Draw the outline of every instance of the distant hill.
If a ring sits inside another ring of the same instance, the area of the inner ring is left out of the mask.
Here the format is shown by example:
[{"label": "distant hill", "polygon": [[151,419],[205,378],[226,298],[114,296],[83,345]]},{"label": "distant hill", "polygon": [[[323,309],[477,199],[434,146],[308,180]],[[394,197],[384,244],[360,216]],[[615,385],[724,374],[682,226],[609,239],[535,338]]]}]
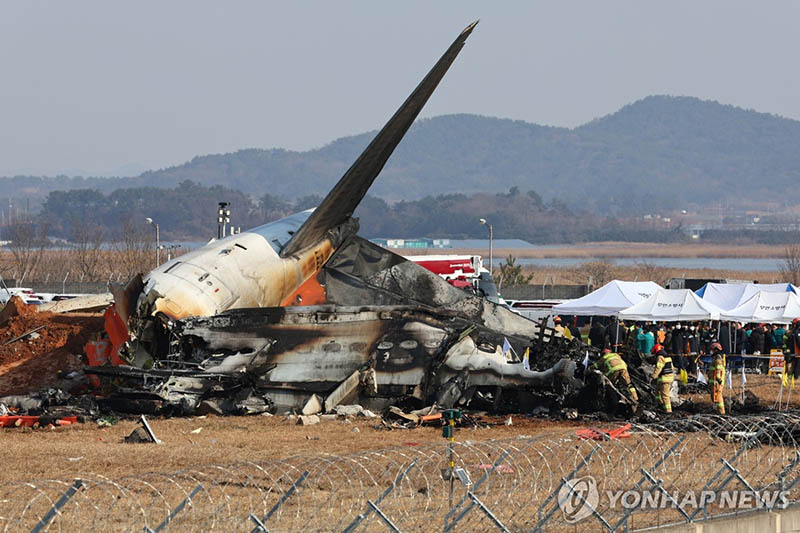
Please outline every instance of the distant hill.
[{"label": "distant hill", "polygon": [[[463,114],[443,116],[418,121],[402,141],[370,193],[387,200],[414,199],[442,193],[500,192],[517,185],[522,191],[535,190],[547,201],[557,198],[569,206],[606,214],[651,210],[654,205],[669,209],[723,199],[748,200],[782,199],[783,192],[800,184],[800,122],[690,97],[651,96],[626,106],[617,112],[572,129],[539,126],[525,122]],[[290,199],[312,194],[323,194],[334,184],[375,134],[370,132],[336,140],[321,148],[305,152],[249,149],[227,154],[199,156],[182,165],[144,173],[135,178],[3,178],[7,189],[41,197],[56,189],[95,188],[106,193],[120,187],[173,187],[186,179],[208,186],[218,184],[258,197],[266,193]]]}]

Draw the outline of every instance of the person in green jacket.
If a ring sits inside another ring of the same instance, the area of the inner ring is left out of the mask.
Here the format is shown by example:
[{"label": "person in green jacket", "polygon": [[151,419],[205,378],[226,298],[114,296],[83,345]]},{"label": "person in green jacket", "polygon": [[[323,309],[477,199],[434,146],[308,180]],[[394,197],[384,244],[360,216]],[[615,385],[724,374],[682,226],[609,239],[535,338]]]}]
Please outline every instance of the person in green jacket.
[{"label": "person in green jacket", "polygon": [[618,390],[624,394],[627,394],[629,398],[633,403],[633,409],[635,413],[638,402],[638,394],[632,383],[627,369],[627,365],[617,353],[612,352],[608,349],[604,349],[600,358],[589,367],[590,370],[598,370],[605,375]]},{"label": "person in green jacket", "polygon": [[785,341],[786,330],[782,324],[778,324],[772,332],[773,338],[772,348],[776,349],[783,349]]},{"label": "person in green jacket", "polygon": [[650,355],[652,349],[655,344],[655,336],[651,329],[643,326],[639,328],[637,335],[637,350],[642,354]]}]

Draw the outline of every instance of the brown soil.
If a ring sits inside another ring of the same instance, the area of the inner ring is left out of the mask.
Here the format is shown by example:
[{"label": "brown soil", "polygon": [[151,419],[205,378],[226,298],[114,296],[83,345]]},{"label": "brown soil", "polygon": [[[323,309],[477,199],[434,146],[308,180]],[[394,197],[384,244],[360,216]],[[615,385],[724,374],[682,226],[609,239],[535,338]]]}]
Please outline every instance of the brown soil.
[{"label": "brown soil", "polygon": [[[751,374],[747,373],[746,378],[745,390],[749,391],[758,397],[760,406],[765,409],[769,409],[776,404],[778,397],[781,392],[781,378],[777,375]],[[784,387],[782,393],[782,404],[785,408],[788,401],[791,408],[800,408],[800,382],[796,382],[796,386],[794,390]],[[738,396],[741,397],[742,391],[741,373],[736,372],[732,377],[733,388],[724,387],[724,397],[727,403]],[[712,406],[710,396],[710,392],[683,395],[683,397],[703,406],[710,412]]]},{"label": "brown soil", "polygon": [[[88,472],[100,473],[111,478],[154,472],[168,472],[214,464],[228,464],[245,461],[263,463],[300,455],[309,456],[338,455],[398,447],[410,447],[443,442],[439,426],[427,426],[410,429],[382,429],[380,419],[324,420],[319,425],[301,426],[283,416],[152,418],[150,423],[155,433],[165,444],[125,444],[122,439],[140,425],[137,420],[122,420],[112,427],[101,428],[93,421],[51,430],[42,429],[10,428],[2,430],[5,449],[9,456],[18,458],[17,467],[0,472],[0,482],[47,478],[67,479]],[[512,426],[504,425],[505,417],[484,416],[478,419],[485,427],[457,429],[457,441],[481,441],[527,436],[545,435],[588,427],[615,428],[623,422],[556,421],[512,414]],[[748,375],[747,389],[757,395],[764,407],[772,407],[780,388],[780,381],[776,376]],[[712,411],[709,394],[697,393],[683,396],[701,405],[703,411]],[[731,393],[726,388],[726,398],[741,392],[740,381],[734,380],[735,387]],[[793,407],[800,407],[800,390],[790,399]]]},{"label": "brown soil", "polygon": [[[314,426],[300,426],[282,416],[218,417],[210,416],[166,419],[148,419],[153,431],[165,444],[125,444],[122,439],[140,425],[136,420],[123,420],[112,427],[100,428],[92,422],[50,430],[41,429],[11,428],[2,430],[5,454],[16,459],[14,468],[0,471],[0,482],[48,478],[67,478],[88,472],[100,473],[112,478],[149,472],[170,472],[190,467],[214,464],[228,464],[243,461],[264,462],[300,455],[344,454],[394,447],[413,447],[428,443],[445,443],[439,426],[428,426],[411,429],[374,429],[381,424],[380,419],[353,418],[350,424],[342,420],[324,421]],[[546,433],[556,428],[562,429],[586,427],[586,423],[557,422],[512,415],[513,426],[505,426],[503,418],[484,418],[492,427],[479,429],[457,428],[456,440],[488,440]],[[196,435],[190,432],[202,428]]]},{"label": "brown soil", "polygon": [[[99,314],[55,314],[47,312],[37,312],[35,306],[20,304],[12,300],[8,305],[16,307],[9,315],[8,321],[0,327],[0,396],[31,392],[56,384],[59,378],[59,371],[68,372],[83,367],[82,356],[86,342],[97,336],[103,327],[103,317]],[[13,339],[39,328],[31,335],[17,340]]]}]

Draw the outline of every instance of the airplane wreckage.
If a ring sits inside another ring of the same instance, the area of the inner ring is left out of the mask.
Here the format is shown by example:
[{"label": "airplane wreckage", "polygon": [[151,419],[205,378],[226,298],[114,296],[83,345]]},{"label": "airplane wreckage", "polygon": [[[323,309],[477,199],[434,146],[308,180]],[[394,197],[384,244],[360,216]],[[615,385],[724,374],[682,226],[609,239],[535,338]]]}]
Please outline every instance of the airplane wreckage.
[{"label": "airplane wreckage", "polygon": [[[500,403],[523,404],[526,398],[561,405],[569,395],[576,399],[587,388],[574,375],[583,373],[581,362],[589,348],[578,341],[569,340],[478,295],[455,288],[431,272],[356,235],[358,223],[352,214],[478,23],[468,25],[317,208],[218,240],[170,261],[123,287],[112,287],[118,319],[128,336],[118,352],[124,365],[87,366],[86,372],[98,377],[108,398],[136,403],[138,409],[149,402],[173,413],[192,413],[205,400],[214,399],[227,412],[243,413],[301,408],[315,397],[325,410],[342,403],[359,403],[377,410],[402,400],[421,406],[487,405],[498,410]],[[507,341],[513,350],[502,350]]]}]

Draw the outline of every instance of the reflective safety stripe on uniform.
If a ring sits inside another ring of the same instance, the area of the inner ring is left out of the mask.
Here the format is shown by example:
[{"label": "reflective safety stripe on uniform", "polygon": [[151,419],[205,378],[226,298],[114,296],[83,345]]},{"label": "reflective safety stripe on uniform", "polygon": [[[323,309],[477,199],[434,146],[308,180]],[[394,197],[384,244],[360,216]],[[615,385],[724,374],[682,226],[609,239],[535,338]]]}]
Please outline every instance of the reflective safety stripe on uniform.
[{"label": "reflective safety stripe on uniform", "polygon": [[725,410],[723,394],[724,384],[714,382],[711,387],[711,391],[712,401],[715,407],[715,410],[720,414],[725,414]]},{"label": "reflective safety stripe on uniform", "polygon": [[627,368],[625,368],[612,374],[609,379],[621,392],[626,388],[628,389],[631,398],[634,402],[638,403],[638,394],[631,381]]},{"label": "reflective safety stripe on uniform", "polygon": [[724,398],[723,395],[725,375],[725,367],[723,362],[717,357],[715,357],[710,367],[711,387],[711,399],[718,414],[725,414]]},{"label": "reflective safety stripe on uniform", "polygon": [[671,406],[671,400],[670,396],[672,383],[672,378],[668,381],[659,381],[657,389],[659,395],[659,399],[666,413],[672,413]]},{"label": "reflective safety stripe on uniform", "polygon": [[618,354],[613,352],[603,355],[603,362],[605,366],[605,375],[610,378],[613,374],[621,370],[627,370],[627,365]]},{"label": "reflective safety stripe on uniform", "polygon": [[663,366],[658,376],[658,383],[668,382],[671,384],[674,378],[673,367],[672,361],[671,357],[663,357]]}]

